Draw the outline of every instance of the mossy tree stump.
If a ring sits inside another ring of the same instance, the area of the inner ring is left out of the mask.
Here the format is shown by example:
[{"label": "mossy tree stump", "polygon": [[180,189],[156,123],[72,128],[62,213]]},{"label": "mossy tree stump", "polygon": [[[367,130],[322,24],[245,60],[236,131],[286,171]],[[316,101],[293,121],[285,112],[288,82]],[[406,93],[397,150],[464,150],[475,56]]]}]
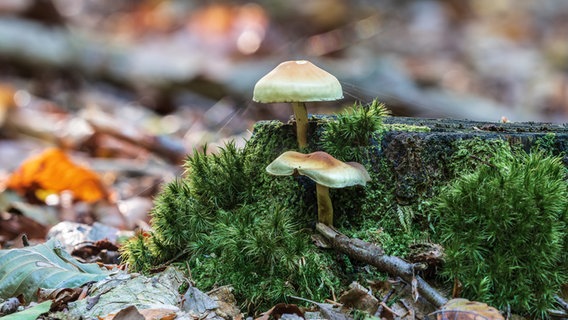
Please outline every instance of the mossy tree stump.
[{"label": "mossy tree stump", "polygon": [[[391,127],[382,135],[382,139],[377,142],[377,151],[371,161],[375,170],[380,170],[375,165],[382,160],[386,161],[387,166],[394,177],[394,181],[384,181],[385,184],[392,184],[397,202],[402,205],[414,203],[419,197],[428,197],[433,195],[433,187],[453,178],[450,168],[452,167],[451,158],[456,149],[454,142],[473,139],[490,140],[501,139],[507,141],[513,146],[518,146],[527,151],[538,141],[548,140],[549,144],[544,148],[549,148],[552,154],[558,155],[568,150],[568,127],[563,124],[539,123],[535,122],[513,123],[484,122],[452,119],[426,119],[402,117],[386,117],[383,122]],[[260,121],[255,126],[255,132],[272,135],[277,139],[294,134],[294,128],[292,124],[283,124],[272,121]],[[311,115],[309,125],[309,148],[313,151],[318,150],[319,139],[325,123],[332,116],[315,116]],[[413,125],[426,130],[410,131]],[[564,162],[568,165],[568,158],[564,157]]]}]

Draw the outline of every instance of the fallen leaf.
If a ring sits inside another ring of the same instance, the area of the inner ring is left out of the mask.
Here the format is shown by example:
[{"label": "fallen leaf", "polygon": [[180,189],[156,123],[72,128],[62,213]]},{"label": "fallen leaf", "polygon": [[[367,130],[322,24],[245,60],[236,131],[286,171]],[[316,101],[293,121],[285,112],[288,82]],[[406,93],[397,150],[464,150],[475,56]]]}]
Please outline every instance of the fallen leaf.
[{"label": "fallen leaf", "polygon": [[[178,289],[181,284],[185,282],[185,278],[181,272],[172,267],[168,267],[165,271],[149,277],[137,274],[131,274],[120,272],[113,275],[107,279],[92,284],[89,291],[89,297],[69,304],[68,312],[69,318],[77,318],[90,319],[100,317],[107,317],[110,313],[115,313],[130,306],[135,306],[140,314],[144,314],[146,309],[166,309],[175,314],[181,310],[178,306],[180,296]],[[167,314],[162,316],[162,319],[168,319]]]},{"label": "fallen leaf", "polygon": [[106,316],[102,317],[98,317],[99,320],[174,320],[177,316],[176,312],[175,312],[170,309],[161,308],[137,309],[134,305],[130,305],[116,313],[112,313]]},{"label": "fallen leaf", "polygon": [[38,318],[41,314],[49,312],[52,302],[50,301],[46,301],[32,307],[19,312],[8,315],[2,317],[3,320],[34,320]]},{"label": "fallen leaf", "polygon": [[83,264],[77,261],[60,247],[54,239],[43,244],[20,249],[0,250],[0,298],[6,298],[23,294],[25,301],[34,301],[37,297],[37,288],[52,288],[75,287],[91,281],[97,281],[106,278],[108,274],[95,264]]},{"label": "fallen leaf", "polygon": [[379,306],[380,302],[367,290],[358,283],[350,284],[351,289],[344,293],[340,297],[338,301],[348,308],[352,308],[363,311],[369,314],[374,314],[377,310]]},{"label": "fallen leaf", "polygon": [[284,314],[291,315],[296,315],[300,318],[304,319],[304,314],[297,305],[293,304],[278,303],[273,307],[269,310],[261,315],[262,316],[255,319],[255,320],[259,320],[280,319]]},{"label": "fallen leaf", "polygon": [[131,305],[119,311],[120,312],[110,314],[104,317],[98,317],[99,320],[128,320],[126,319],[135,320],[144,320],[145,318],[138,310],[135,306]]},{"label": "fallen leaf", "polygon": [[210,310],[217,309],[219,306],[215,300],[195,287],[190,286],[184,295],[183,300],[182,306],[182,310],[187,311],[187,312],[192,311],[197,314],[201,315]]},{"label": "fallen leaf", "polygon": [[304,301],[315,304],[318,307],[321,314],[325,319],[334,320],[351,320],[354,319],[350,317],[345,314],[336,308],[332,304],[315,302],[315,301],[299,297],[293,296],[289,296],[292,298]]},{"label": "fallen leaf", "polygon": [[28,217],[21,215],[17,214],[5,213],[0,213],[0,237],[3,237],[8,240],[16,239],[19,235],[25,234],[31,239],[44,239],[47,232],[47,227],[39,223]]},{"label": "fallen leaf", "polygon": [[37,292],[38,302],[48,301],[49,300],[53,302],[51,309],[51,311],[61,311],[66,308],[68,303],[72,301],[76,301],[83,292],[83,288],[79,287],[74,288],[65,288],[49,289],[39,288]]},{"label": "fallen leaf", "polygon": [[7,188],[28,196],[32,195],[39,200],[38,195],[46,194],[60,193],[64,191],[68,191],[72,192],[74,199],[81,200],[87,202],[95,202],[102,199],[108,199],[108,193],[97,174],[87,168],[78,165],[72,162],[66,153],[62,149],[53,148],[47,150],[40,154],[25,161],[9,178],[7,182]]},{"label": "fallen leaf", "polygon": [[435,312],[437,320],[475,320],[479,319],[496,320],[503,320],[504,318],[497,309],[481,302],[472,301],[460,298],[450,300],[437,311]]},{"label": "fallen leaf", "polygon": [[176,312],[172,311],[171,309],[159,308],[154,308],[150,309],[143,309],[138,311],[143,315],[145,320],[172,320],[176,318],[177,316]]}]

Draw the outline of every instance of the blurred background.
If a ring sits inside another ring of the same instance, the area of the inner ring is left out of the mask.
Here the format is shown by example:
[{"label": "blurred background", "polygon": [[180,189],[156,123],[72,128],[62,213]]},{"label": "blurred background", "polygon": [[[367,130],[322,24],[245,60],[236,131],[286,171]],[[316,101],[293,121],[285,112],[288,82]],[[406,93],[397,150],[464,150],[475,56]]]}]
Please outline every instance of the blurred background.
[{"label": "blurred background", "polygon": [[[61,145],[99,157],[140,157],[140,146],[176,163],[182,155],[207,143],[214,148],[230,138],[240,143],[248,137],[255,121],[267,119],[288,120],[292,112],[288,105],[253,103],[251,99],[255,82],[283,60],[307,59],[336,76],[343,85],[345,100],[309,105],[310,113],[333,113],[356,102],[367,103],[376,98],[386,103],[394,115],[498,121],[540,121],[564,123],[568,115],[568,1],[496,0],[277,0],[257,1],[129,0],[1,0],[0,5],[0,149],[7,156],[15,141],[32,149],[40,142]],[[9,157],[1,157],[6,169],[18,162]]]},{"label": "blurred background", "polygon": [[385,103],[395,116],[466,119],[497,122],[502,121],[568,122],[568,0],[293,0],[235,1],[158,0],[0,0],[0,247],[25,232],[29,238],[44,239],[49,227],[60,221],[97,222],[120,229],[149,228],[148,212],[161,185],[184,174],[182,164],[186,156],[207,145],[207,152],[214,152],[231,140],[240,146],[249,138],[255,121],[274,119],[288,121],[292,113],[290,105],[253,103],[251,99],[256,81],[283,61],[306,59],[335,75],[342,83],[345,98],[339,101],[308,104],[309,113],[335,113],[355,103],[367,104],[376,98]]}]

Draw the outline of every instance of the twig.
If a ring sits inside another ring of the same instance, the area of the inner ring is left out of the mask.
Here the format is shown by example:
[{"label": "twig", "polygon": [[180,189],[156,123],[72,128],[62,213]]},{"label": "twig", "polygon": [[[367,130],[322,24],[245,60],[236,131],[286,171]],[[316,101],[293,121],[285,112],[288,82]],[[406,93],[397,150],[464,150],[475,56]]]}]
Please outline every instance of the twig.
[{"label": "twig", "polygon": [[413,265],[405,261],[398,257],[385,255],[383,249],[377,246],[358,239],[352,239],[321,223],[317,223],[316,228],[330,243],[332,247],[356,259],[376,267],[381,271],[386,272],[393,276],[398,276],[408,283],[412,282],[414,276],[417,282],[417,289],[421,296],[438,308],[445,304],[448,300],[433,288],[419,276],[413,274]]},{"label": "twig", "polygon": [[381,314],[384,308],[383,305],[386,305],[386,303],[394,293],[395,289],[393,288],[388,292],[382,300],[377,310],[374,315],[376,317],[380,317]]},{"label": "twig", "polygon": [[470,157],[490,167],[495,168],[497,167],[493,164],[489,163],[489,162],[482,159],[481,158],[474,155],[470,155]]},{"label": "twig", "polygon": [[568,319],[568,313],[558,310],[550,310],[549,308],[548,313],[548,314],[551,318],[552,317],[563,319]]},{"label": "twig", "polygon": [[383,302],[381,302],[380,305],[382,307],[387,311],[392,314],[400,318],[404,317],[407,314],[404,314],[402,315],[396,312],[389,307]]},{"label": "twig", "polygon": [[415,320],[416,318],[415,312],[414,311],[405,299],[401,299],[400,301],[404,306],[407,310],[407,314],[410,314],[410,318],[411,320]]}]

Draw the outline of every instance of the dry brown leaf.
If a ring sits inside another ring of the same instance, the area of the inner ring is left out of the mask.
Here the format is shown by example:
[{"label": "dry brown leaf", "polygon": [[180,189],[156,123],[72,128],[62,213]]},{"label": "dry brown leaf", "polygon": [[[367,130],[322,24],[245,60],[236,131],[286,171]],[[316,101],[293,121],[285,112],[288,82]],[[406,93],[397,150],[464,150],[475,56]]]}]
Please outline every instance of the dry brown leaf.
[{"label": "dry brown leaf", "polygon": [[377,310],[379,306],[380,302],[366,289],[357,283],[350,284],[350,290],[347,291],[340,296],[339,301],[344,307],[357,309],[366,312],[370,314],[374,314]]},{"label": "dry brown leaf", "polygon": [[279,303],[272,308],[266,312],[261,315],[262,316],[255,319],[256,320],[260,320],[279,319],[285,314],[294,314],[298,316],[303,318],[304,314],[297,305],[293,304]]},{"label": "dry brown leaf", "polygon": [[462,298],[450,299],[446,304],[442,306],[440,310],[436,312],[438,320],[477,320],[482,319],[503,320],[504,318],[497,309],[481,302],[472,301]]},{"label": "dry brown leaf", "polygon": [[7,182],[7,188],[11,189],[28,196],[32,195],[39,199],[42,198],[41,194],[52,193],[60,193],[64,191],[68,191],[72,192],[74,199],[89,202],[94,202],[104,199],[108,199],[108,193],[97,174],[89,169],[73,163],[64,151],[56,148],[52,148],[47,150],[40,154],[25,161],[9,178]]},{"label": "dry brown leaf", "polygon": [[176,312],[170,309],[160,308],[157,308],[153,309],[144,309],[139,311],[144,317],[147,320],[172,320],[176,318]]},{"label": "dry brown leaf", "polygon": [[20,214],[0,213],[0,239],[10,240],[18,238],[23,234],[26,234],[29,239],[44,239],[48,231],[47,226],[43,225],[31,218]]},{"label": "dry brown leaf", "polygon": [[115,314],[115,313],[110,314],[104,317],[98,317],[99,320],[116,320],[129,319],[152,320],[171,320],[175,319],[177,315],[176,312],[171,309],[161,308],[144,309],[138,310],[135,306],[131,305],[131,306],[121,310]]}]

